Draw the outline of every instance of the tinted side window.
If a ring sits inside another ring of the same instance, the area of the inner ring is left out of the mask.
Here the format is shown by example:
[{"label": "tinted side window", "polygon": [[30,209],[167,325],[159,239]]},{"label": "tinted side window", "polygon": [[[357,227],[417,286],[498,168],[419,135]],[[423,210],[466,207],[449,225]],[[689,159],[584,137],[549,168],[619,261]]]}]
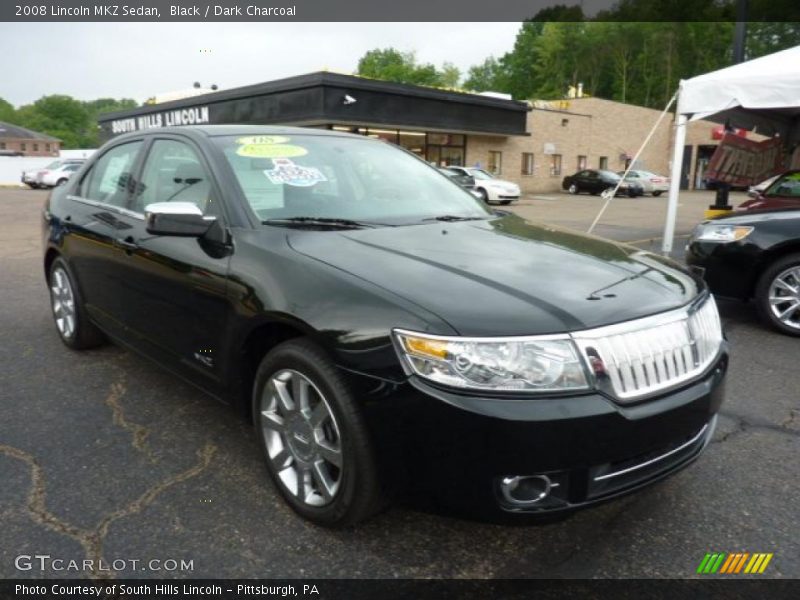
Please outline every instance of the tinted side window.
[{"label": "tinted side window", "polygon": [[132,210],[143,213],[148,204],[160,202],[192,202],[206,214],[219,214],[212,200],[210,176],[193,148],[182,141],[161,139],[154,141],[147,156],[138,191],[133,203]]},{"label": "tinted side window", "polygon": [[118,146],[105,153],[93,166],[91,170],[82,183],[82,195],[89,199],[121,207],[125,205],[133,170],[142,142],[137,141]]}]

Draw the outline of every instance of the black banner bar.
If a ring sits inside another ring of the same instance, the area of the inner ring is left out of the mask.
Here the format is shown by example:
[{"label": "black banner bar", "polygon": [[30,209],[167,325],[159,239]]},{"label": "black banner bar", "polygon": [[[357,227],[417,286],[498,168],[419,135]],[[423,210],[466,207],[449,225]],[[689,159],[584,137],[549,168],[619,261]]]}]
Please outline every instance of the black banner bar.
[{"label": "black banner bar", "polygon": [[[497,1],[475,0],[280,0],[102,0],[3,0],[0,4],[0,22],[172,22],[176,21],[211,22],[304,22],[438,22],[519,21],[536,18],[545,21],[596,20],[621,21],[735,21],[737,0],[504,0]],[[800,4],[795,0],[749,0],[748,21],[780,22],[800,21]]]},{"label": "black banner bar", "polygon": [[185,600],[189,599],[234,600],[277,598],[301,598],[307,600],[376,600],[503,599],[596,598],[635,599],[664,598],[721,599],[732,600],[753,598],[779,600],[800,597],[800,580],[775,580],[750,577],[716,577],[712,579],[675,580],[407,580],[350,579],[228,580],[4,580],[0,581],[0,599],[83,600],[93,598],[104,600]]}]

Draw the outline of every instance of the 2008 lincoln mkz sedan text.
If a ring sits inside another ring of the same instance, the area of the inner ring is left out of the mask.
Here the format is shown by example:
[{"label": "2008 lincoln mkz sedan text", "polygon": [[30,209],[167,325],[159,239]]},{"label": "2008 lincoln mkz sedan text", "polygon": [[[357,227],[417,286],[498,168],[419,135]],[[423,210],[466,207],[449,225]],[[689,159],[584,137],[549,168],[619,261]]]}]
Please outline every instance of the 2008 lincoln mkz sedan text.
[{"label": "2008 lincoln mkz sedan text", "polygon": [[634,248],[541,225],[488,207],[420,159],[385,142],[331,131],[281,127],[209,126],[149,130],[122,135],[107,143],[67,184],[53,191],[44,210],[44,264],[58,333],[69,348],[86,349],[111,339],[135,350],[238,409],[254,422],[270,474],[282,496],[301,516],[327,526],[349,525],[376,513],[392,495],[410,492],[465,515],[516,520],[526,515],[563,514],[637,489],[683,468],[701,453],[711,438],[721,401],[728,354],[714,300],[700,278],[670,261]]}]

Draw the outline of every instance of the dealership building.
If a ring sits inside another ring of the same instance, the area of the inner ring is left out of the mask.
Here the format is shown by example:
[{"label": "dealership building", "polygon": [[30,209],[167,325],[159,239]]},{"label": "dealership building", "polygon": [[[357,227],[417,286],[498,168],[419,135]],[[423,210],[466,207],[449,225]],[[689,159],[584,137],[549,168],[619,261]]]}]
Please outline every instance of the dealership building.
[{"label": "dealership building", "polygon": [[[660,111],[597,98],[585,97],[554,101],[517,101],[495,94],[480,94],[395,83],[328,72],[310,74],[209,93],[100,116],[99,123],[105,138],[132,131],[193,124],[279,124],[339,130],[383,139],[407,149],[433,164],[478,166],[519,184],[524,193],[545,193],[559,190],[564,176],[585,168],[624,170],[659,117]],[[702,173],[718,141],[720,125],[706,121],[695,121],[688,126],[682,189],[702,188]],[[662,174],[669,173],[673,123],[671,115],[666,116],[634,166]]]},{"label": "dealership building", "polygon": [[0,155],[8,155],[42,157],[59,156],[61,140],[55,137],[8,123],[0,122]]}]

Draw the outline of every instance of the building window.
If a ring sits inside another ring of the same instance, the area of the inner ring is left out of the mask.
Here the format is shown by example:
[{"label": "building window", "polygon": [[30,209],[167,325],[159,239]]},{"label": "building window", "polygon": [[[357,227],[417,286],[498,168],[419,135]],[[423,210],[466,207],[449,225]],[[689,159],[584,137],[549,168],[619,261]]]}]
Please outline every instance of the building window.
[{"label": "building window", "polygon": [[489,151],[488,168],[489,172],[493,174],[497,175],[501,174],[502,170],[502,152],[498,151]]},{"label": "building window", "polygon": [[0,148],[1,150],[5,150],[6,149],[6,145],[5,142],[0,142]]},{"label": "building window", "polygon": [[47,152],[50,152],[51,150],[51,146],[48,142],[45,146]]},{"label": "building window", "polygon": [[21,151],[23,151],[23,152],[27,150],[26,143],[21,143],[20,146]]},{"label": "building window", "polygon": [[521,174],[525,176],[529,176],[533,175],[534,165],[534,153],[522,153]]},{"label": "building window", "polygon": [[584,155],[578,155],[577,160],[577,170],[580,171],[585,170],[587,167],[587,157]]},{"label": "building window", "polygon": [[562,165],[562,155],[558,154],[551,155],[550,175],[555,177],[561,175]]},{"label": "building window", "polygon": [[599,159],[599,169],[602,170],[607,170],[608,168],[608,157],[602,155]]},{"label": "building window", "polygon": [[39,148],[37,143],[34,143],[33,146],[33,150],[34,152],[38,152]]}]

